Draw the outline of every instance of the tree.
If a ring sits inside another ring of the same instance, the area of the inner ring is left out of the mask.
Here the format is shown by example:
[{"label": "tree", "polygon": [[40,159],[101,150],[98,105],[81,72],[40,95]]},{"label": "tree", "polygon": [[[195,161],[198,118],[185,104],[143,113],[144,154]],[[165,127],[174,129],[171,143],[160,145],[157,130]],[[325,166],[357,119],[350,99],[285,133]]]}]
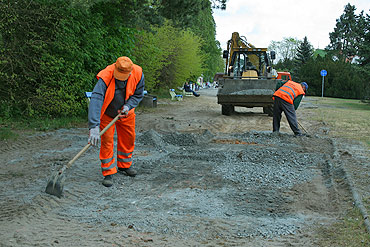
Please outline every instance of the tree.
[{"label": "tree", "polygon": [[[0,2],[0,120],[17,116],[27,117],[38,116],[51,117],[70,116],[87,113],[83,92],[93,89],[97,72],[109,64],[114,63],[119,56],[125,55],[144,68],[148,89],[158,89],[178,86],[190,78],[203,74],[210,76],[217,72],[219,63],[222,59],[219,43],[215,39],[215,24],[212,14],[212,8],[210,0],[59,0],[9,0]],[[212,3],[221,4],[227,4],[225,0],[214,0]]]},{"label": "tree", "polygon": [[312,45],[308,42],[306,35],[303,40],[297,49],[297,51],[294,62],[295,67],[294,68],[294,73],[298,81],[299,79],[300,81],[300,70],[303,65],[307,63],[308,60],[312,58],[313,54],[313,49]]},{"label": "tree", "polygon": [[355,14],[356,7],[349,3],[345,6],[344,13],[336,21],[336,26],[333,32],[329,33],[330,43],[327,48],[328,50],[335,51],[335,55],[339,57],[344,61],[352,61],[354,56],[358,55],[359,46],[364,36],[362,23],[363,17],[363,12],[359,15]]},{"label": "tree", "polygon": [[[73,3],[61,0],[37,0],[33,1],[21,0],[7,2],[0,2],[0,16],[4,17],[0,23],[0,81],[0,117],[14,117],[41,116],[45,117],[74,116],[86,112],[86,106],[83,91],[94,89],[92,80],[98,71],[108,64],[113,63],[117,57],[126,54],[130,55],[134,43],[133,30],[120,26],[107,26],[101,13],[92,13],[86,4],[81,7],[77,1]],[[120,19],[120,13],[111,13],[111,19]]]},{"label": "tree", "polygon": [[297,52],[295,58],[295,64],[298,66],[304,65],[313,55],[313,49],[312,45],[308,42],[307,37],[305,36],[303,41],[299,46],[297,49]]},{"label": "tree", "polygon": [[271,41],[270,46],[269,44],[268,49],[271,51],[275,51],[277,55],[275,69],[279,71],[287,71],[291,72],[293,81],[295,79],[294,70],[295,65],[294,64],[294,59],[296,55],[297,51],[297,48],[300,44],[302,42],[295,38],[290,37],[286,37],[281,41]]},{"label": "tree", "polygon": [[220,9],[225,10],[226,8],[226,4],[227,0],[211,0],[212,6],[212,8]]},{"label": "tree", "polygon": [[[212,12],[211,2],[207,0],[161,0],[160,13],[166,18],[171,20],[176,28],[189,29],[201,39],[201,49],[204,54],[202,64],[203,69],[202,73],[206,79],[210,79],[214,77],[214,74],[222,69],[223,65],[223,61],[221,57],[221,53],[222,51],[219,43],[216,39],[216,27]],[[226,4],[226,1],[212,1],[213,6],[215,3]],[[197,78],[200,74],[196,76]]]},{"label": "tree", "polygon": [[273,50],[276,52],[277,56],[277,61],[281,60],[280,59],[284,61],[289,60],[293,60],[295,56],[297,51],[297,48],[300,44],[302,42],[295,38],[290,37],[286,37],[281,41],[271,41],[270,45],[268,47],[269,51]]},{"label": "tree", "polygon": [[134,51],[134,55],[137,61],[143,68],[145,72],[146,88],[148,90],[155,90],[173,88],[183,85],[185,81],[194,76],[199,76],[202,72],[202,68],[203,54],[200,48],[201,46],[201,40],[189,30],[183,30],[175,27],[167,20],[163,26],[153,28],[154,33],[146,31],[142,31],[138,36]]},{"label": "tree", "polygon": [[212,12],[210,5],[208,7],[200,11],[198,15],[193,18],[188,27],[192,30],[194,34],[201,38],[201,47],[203,54],[203,63],[202,65],[203,69],[202,73],[205,80],[210,80],[214,78],[215,73],[219,72],[223,70],[224,62],[221,56],[222,49],[221,49],[220,44],[216,39],[216,25],[213,17]]},{"label": "tree", "polygon": [[364,89],[366,93],[365,94],[365,98],[370,99],[370,47],[370,15],[368,14],[367,13],[366,18],[363,19],[364,25],[363,23],[364,29],[364,37],[362,42],[359,46],[359,52],[358,56],[360,57],[360,64],[359,73],[361,73],[365,81],[367,81],[366,85]]},{"label": "tree", "polygon": [[370,66],[370,15],[366,13],[366,17],[362,19],[364,28],[364,33],[363,40],[359,46],[359,50],[360,64],[363,66]]}]

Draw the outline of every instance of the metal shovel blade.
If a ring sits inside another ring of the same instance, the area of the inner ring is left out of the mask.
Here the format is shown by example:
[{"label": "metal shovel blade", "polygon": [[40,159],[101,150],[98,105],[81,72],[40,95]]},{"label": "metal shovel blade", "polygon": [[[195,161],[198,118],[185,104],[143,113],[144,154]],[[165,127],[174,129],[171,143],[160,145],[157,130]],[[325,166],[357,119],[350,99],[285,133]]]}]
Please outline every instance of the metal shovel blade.
[{"label": "metal shovel blade", "polygon": [[46,187],[45,192],[51,195],[57,196],[59,198],[63,197],[62,196],[64,186],[64,182],[65,178],[63,175],[58,172],[55,172],[50,178],[48,182]]}]

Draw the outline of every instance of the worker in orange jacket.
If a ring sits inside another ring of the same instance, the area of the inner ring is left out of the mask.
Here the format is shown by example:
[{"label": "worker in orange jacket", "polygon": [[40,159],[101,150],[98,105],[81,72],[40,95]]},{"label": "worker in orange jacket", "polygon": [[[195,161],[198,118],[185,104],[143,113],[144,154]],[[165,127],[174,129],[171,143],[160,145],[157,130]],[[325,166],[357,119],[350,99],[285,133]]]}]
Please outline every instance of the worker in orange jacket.
[{"label": "worker in orange jacket", "polygon": [[[102,172],[104,179],[102,183],[104,186],[109,187],[113,185],[113,174],[117,173],[117,165],[119,171],[126,175],[134,177],[137,173],[132,167],[132,155],[134,150],[135,136],[135,109],[143,98],[144,92],[144,76],[141,67],[133,63],[130,58],[124,56],[118,58],[116,63],[110,65],[101,71],[96,76],[98,80],[93,90],[89,106],[88,118],[89,126],[89,143],[96,146],[101,138],[101,144],[99,157],[100,157]],[[100,137],[100,131],[104,129],[118,114],[120,115],[119,119]],[[117,130],[117,161],[115,164],[114,149],[114,137],[115,127]]]},{"label": "worker in orange jacket", "polygon": [[298,127],[298,122],[296,116],[296,111],[300,103],[308,88],[308,85],[305,81],[300,84],[290,80],[286,82],[278,82],[276,86],[276,90],[273,96],[274,101],[273,116],[273,132],[279,132],[280,127],[280,123],[282,115],[282,112],[284,112],[290,127],[296,136],[301,136],[303,135]]}]

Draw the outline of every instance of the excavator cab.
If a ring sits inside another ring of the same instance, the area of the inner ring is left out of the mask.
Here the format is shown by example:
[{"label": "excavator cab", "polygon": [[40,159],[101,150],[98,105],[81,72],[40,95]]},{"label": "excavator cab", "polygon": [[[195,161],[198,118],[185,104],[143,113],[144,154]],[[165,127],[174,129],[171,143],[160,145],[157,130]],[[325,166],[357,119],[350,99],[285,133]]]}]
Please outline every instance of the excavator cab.
[{"label": "excavator cab", "polygon": [[239,49],[238,51],[234,51],[232,55],[231,59],[225,73],[226,75],[234,77],[251,78],[263,78],[268,77],[269,69],[270,62],[266,52],[259,48],[257,49]]}]

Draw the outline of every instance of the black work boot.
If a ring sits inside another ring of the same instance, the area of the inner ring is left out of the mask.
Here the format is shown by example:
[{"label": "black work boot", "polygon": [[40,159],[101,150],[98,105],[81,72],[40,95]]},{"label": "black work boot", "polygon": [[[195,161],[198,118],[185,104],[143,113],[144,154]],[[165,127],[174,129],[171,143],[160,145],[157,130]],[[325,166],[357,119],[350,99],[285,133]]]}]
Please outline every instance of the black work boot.
[{"label": "black work boot", "polygon": [[113,184],[113,175],[109,175],[105,176],[103,181],[102,184],[107,187],[111,187]]},{"label": "black work boot", "polygon": [[138,172],[134,169],[130,167],[131,168],[119,168],[118,166],[118,170],[124,174],[128,176],[135,177],[137,173]]}]

